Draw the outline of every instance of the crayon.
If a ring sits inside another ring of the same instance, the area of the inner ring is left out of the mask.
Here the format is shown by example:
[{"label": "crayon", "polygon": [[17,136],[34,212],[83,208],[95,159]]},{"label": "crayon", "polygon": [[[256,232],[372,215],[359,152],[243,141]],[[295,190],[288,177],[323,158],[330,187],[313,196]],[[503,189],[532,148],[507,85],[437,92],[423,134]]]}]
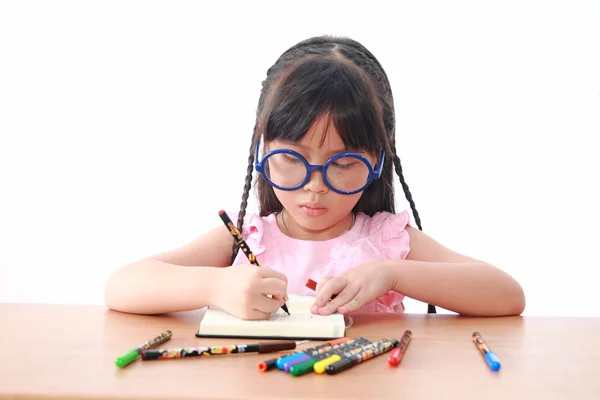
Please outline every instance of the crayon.
[{"label": "crayon", "polygon": [[247,353],[267,353],[296,348],[296,344],[301,344],[308,341],[297,342],[291,341],[285,341],[281,342],[271,342],[252,344],[230,345],[207,347],[199,347],[177,348],[147,350],[142,352],[142,360],[156,360],[180,358],[230,354]]},{"label": "crayon", "polygon": [[[249,247],[245,241],[242,235],[224,210],[220,210],[218,214],[234,239],[234,240],[242,251],[243,251],[250,263],[260,267],[260,265],[254,254]],[[285,302],[281,307],[289,316],[290,314],[287,306]]]},{"label": "crayon", "polygon": [[172,337],[172,333],[170,330],[166,330],[159,335],[149,340],[145,343],[129,351],[125,354],[119,357],[115,361],[115,365],[121,368],[126,366],[136,360],[140,354],[144,351],[167,341]]},{"label": "crayon", "polygon": [[388,364],[391,366],[395,366],[399,365],[402,358],[411,340],[412,336],[412,331],[406,329],[399,342],[398,346],[393,350],[388,358]]},{"label": "crayon", "polygon": [[472,335],[472,339],[480,351],[484,356],[486,362],[492,371],[497,371],[501,368],[501,364],[499,359],[495,353],[491,351],[484,340],[479,332],[474,332]]},{"label": "crayon", "polygon": [[350,339],[346,337],[338,339],[327,341],[323,344],[297,352],[285,357],[279,358],[276,362],[277,369],[284,370],[284,363],[288,361],[292,358],[296,358],[300,357],[305,354],[315,351],[323,347],[333,345],[344,342],[350,340]]},{"label": "crayon", "polygon": [[378,341],[375,347],[355,355],[349,358],[345,358],[337,362],[326,367],[326,372],[331,375],[339,373],[355,366],[363,362],[389,351],[393,348],[397,346],[399,340],[393,339],[390,341],[386,339]]}]

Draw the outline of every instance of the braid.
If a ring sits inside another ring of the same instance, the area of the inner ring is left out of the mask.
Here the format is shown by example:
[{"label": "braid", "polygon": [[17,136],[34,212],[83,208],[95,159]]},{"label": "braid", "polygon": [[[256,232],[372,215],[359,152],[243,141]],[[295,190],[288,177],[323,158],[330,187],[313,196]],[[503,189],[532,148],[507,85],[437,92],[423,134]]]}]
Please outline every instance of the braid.
[{"label": "braid", "polygon": [[[254,158],[253,147],[261,135],[259,123],[261,114],[265,112],[264,108],[275,80],[280,78],[280,73],[293,62],[309,56],[336,56],[352,63],[370,78],[376,87],[375,91],[381,103],[382,118],[386,132],[385,149],[391,156],[390,160],[393,165],[398,176],[406,198],[410,205],[417,227],[422,231],[421,221],[409,188],[403,176],[401,163],[396,151],[395,136],[395,115],[392,91],[387,75],[379,62],[371,52],[358,42],[348,38],[325,35],[324,36],[314,37],[300,42],[286,50],[268,70],[266,79],[262,83],[262,88],[257,111],[257,122],[255,126],[252,144],[248,161],[248,167],[237,226],[241,231],[251,184]],[[434,305],[428,305],[428,313],[437,313]],[[239,249],[234,243],[232,263]],[[394,211],[392,187],[391,192],[391,210]]]},{"label": "braid", "polygon": [[412,211],[414,215],[415,221],[420,231],[422,231],[421,221],[410,191],[408,185],[407,185],[403,176],[402,169],[399,156],[395,154],[393,159],[396,173],[398,175],[406,198],[409,202]]},{"label": "braid", "polygon": [[[345,39],[341,42],[347,46],[352,48],[355,52],[351,53],[342,52],[344,55],[361,68],[375,81],[379,88],[378,92],[382,101],[383,109],[383,117],[385,126],[388,132],[388,137],[391,151],[393,154],[393,163],[398,176],[406,198],[409,203],[418,228],[422,231],[421,221],[411,193],[403,175],[400,159],[396,152],[395,133],[395,116],[392,91],[387,75],[378,60],[363,46],[356,42]],[[427,313],[436,313],[436,306],[428,304]]]},{"label": "braid", "polygon": [[[246,214],[247,202],[249,195],[252,183],[253,166],[254,158],[254,152],[253,145],[251,145],[248,160],[247,174],[245,180],[244,190],[238,216],[237,225],[237,229],[242,232],[244,218]],[[233,263],[239,251],[239,247],[234,240],[232,251],[231,265]]]},{"label": "braid", "polygon": [[[298,44],[291,48],[281,55],[275,64],[268,69],[266,78],[262,83],[262,87],[257,110],[257,119],[254,128],[253,139],[249,151],[247,171],[242,199],[238,216],[237,229],[242,232],[244,218],[246,214],[247,203],[252,183],[254,156],[254,147],[260,136],[258,132],[259,128],[259,116],[263,110],[268,95],[274,80],[288,62],[295,60],[299,58],[299,52],[303,47],[305,50],[305,54],[316,54],[323,53],[322,49],[315,48],[310,40]],[[232,249],[231,265],[234,261],[239,251],[239,246],[234,242]]]}]

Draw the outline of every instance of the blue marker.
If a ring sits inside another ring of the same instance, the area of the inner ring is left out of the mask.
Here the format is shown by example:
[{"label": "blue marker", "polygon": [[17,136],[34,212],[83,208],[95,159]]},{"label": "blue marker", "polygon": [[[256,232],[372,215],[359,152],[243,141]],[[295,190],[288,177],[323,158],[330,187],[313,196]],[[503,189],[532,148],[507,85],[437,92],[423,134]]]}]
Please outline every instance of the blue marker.
[{"label": "blue marker", "polygon": [[[352,343],[358,340],[366,340],[362,337],[351,340],[345,337],[333,340],[332,340],[320,345],[310,348],[305,349],[291,355],[280,358],[276,361],[277,368],[283,371],[289,371],[289,368],[294,364],[296,359],[308,357],[307,359],[314,355],[319,354],[321,349],[325,347],[331,348],[333,346],[343,343]],[[285,368],[287,363],[287,369]]]},{"label": "blue marker", "polygon": [[284,366],[283,370],[286,372],[289,372],[289,369],[294,365],[301,363],[310,359],[312,357],[307,354],[305,354],[300,357],[284,362]]},{"label": "blue marker", "polygon": [[497,371],[501,368],[501,364],[499,359],[495,353],[491,351],[483,339],[479,332],[474,332],[472,336],[473,340],[481,352],[484,356],[485,360],[489,366],[492,371]]},{"label": "blue marker", "polygon": [[284,370],[284,365],[289,362],[306,355],[304,352],[297,352],[297,353],[284,357],[278,359],[276,363],[278,369],[283,370]]}]

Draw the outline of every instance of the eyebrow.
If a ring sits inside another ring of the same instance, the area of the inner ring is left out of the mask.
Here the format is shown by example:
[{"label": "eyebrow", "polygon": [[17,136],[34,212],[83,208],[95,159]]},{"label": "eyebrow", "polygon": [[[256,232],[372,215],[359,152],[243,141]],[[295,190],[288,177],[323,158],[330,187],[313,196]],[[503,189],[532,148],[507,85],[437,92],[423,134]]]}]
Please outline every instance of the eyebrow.
[{"label": "eyebrow", "polygon": [[[346,146],[346,147],[339,149],[335,149],[329,152],[335,153],[335,154],[343,152],[361,152],[357,149],[351,149]],[[312,150],[310,147],[302,145],[298,143],[283,141],[287,145],[298,147],[304,150],[308,151]]]}]

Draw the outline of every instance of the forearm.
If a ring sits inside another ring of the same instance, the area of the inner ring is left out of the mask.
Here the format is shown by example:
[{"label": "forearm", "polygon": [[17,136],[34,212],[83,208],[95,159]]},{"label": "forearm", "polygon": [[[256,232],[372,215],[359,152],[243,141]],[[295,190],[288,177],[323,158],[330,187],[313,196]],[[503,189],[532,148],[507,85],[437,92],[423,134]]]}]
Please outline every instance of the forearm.
[{"label": "forearm", "polygon": [[211,288],[214,287],[215,276],[221,268],[215,267],[188,267],[169,264],[153,260],[147,259],[127,265],[115,272],[108,280],[105,291],[105,303],[111,309],[124,312],[140,314],[158,314],[171,312],[192,310],[211,305]]},{"label": "forearm", "polygon": [[438,306],[464,315],[477,316],[493,316],[516,315],[521,314],[525,306],[525,298],[521,287],[514,279],[504,272],[488,264],[479,262],[465,263],[440,263],[403,260],[391,260],[386,262],[392,272],[394,282],[393,290],[420,301]]}]

